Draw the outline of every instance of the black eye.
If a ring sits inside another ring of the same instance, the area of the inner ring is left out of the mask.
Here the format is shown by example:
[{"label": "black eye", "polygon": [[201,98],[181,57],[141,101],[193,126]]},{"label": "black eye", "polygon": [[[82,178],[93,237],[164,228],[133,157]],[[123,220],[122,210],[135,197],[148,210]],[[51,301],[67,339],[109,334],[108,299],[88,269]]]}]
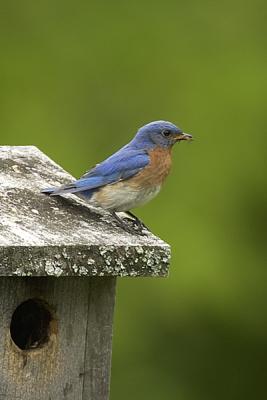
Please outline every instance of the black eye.
[{"label": "black eye", "polygon": [[166,137],[170,136],[171,134],[171,130],[165,129],[163,130],[162,131],[162,135]]}]

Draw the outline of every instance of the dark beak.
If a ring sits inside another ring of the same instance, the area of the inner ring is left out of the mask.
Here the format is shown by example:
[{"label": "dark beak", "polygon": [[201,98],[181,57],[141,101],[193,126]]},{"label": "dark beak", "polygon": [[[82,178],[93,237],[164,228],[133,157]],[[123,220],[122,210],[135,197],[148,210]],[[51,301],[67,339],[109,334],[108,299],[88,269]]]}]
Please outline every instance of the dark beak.
[{"label": "dark beak", "polygon": [[189,141],[193,139],[192,135],[184,133],[180,133],[182,134],[178,134],[176,137],[176,141],[186,140]]}]

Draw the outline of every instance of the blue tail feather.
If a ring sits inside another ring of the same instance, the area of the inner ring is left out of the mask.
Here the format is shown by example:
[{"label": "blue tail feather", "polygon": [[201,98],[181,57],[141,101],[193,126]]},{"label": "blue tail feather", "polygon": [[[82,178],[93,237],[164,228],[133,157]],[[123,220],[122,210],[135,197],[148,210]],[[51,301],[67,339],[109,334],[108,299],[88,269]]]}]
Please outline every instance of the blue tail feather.
[{"label": "blue tail feather", "polygon": [[55,187],[50,187],[52,188],[46,188],[42,190],[41,189],[41,193],[47,194],[50,195],[54,193],[56,189]]}]

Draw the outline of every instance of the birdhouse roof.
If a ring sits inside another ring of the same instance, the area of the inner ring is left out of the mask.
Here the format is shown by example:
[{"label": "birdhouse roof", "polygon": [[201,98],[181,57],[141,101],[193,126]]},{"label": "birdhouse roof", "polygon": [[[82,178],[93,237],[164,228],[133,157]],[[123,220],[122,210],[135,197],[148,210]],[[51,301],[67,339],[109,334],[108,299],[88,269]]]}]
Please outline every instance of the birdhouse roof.
[{"label": "birdhouse roof", "polygon": [[76,196],[70,195],[63,197],[49,197],[41,193],[41,189],[51,186],[57,186],[72,181],[74,178],[34,146],[0,146],[0,276],[7,276],[101,276],[167,276],[170,254],[170,247],[164,242],[151,233],[144,236],[128,233],[121,228],[109,213],[101,209],[93,208]]}]

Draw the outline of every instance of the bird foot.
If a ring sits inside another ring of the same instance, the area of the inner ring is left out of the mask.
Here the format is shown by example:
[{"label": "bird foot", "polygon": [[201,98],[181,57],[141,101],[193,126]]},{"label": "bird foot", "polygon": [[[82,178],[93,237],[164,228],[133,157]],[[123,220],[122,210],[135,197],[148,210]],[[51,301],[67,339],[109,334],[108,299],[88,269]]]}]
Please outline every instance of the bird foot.
[{"label": "bird foot", "polygon": [[125,213],[131,218],[129,219],[135,223],[133,224],[135,224],[139,227],[141,228],[139,229],[145,229],[149,231],[149,229],[139,218],[135,216],[132,212],[129,211]]},{"label": "bird foot", "polygon": [[113,217],[115,218],[118,223],[119,226],[127,232],[133,234],[137,234],[143,236],[147,235],[147,231],[146,233],[145,230],[148,231],[148,228],[134,215],[130,212],[125,213],[130,217],[122,218],[115,212],[112,212]]}]

